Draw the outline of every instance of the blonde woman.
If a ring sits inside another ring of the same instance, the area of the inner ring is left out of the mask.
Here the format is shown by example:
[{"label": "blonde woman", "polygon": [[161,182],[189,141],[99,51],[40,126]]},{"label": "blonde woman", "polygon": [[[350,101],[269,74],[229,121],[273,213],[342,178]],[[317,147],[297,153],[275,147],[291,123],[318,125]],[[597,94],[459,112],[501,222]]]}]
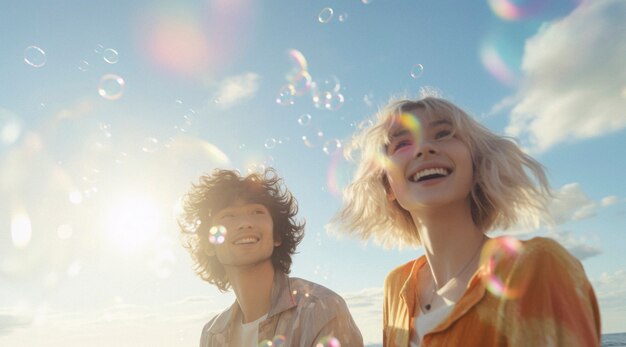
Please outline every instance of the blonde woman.
[{"label": "blonde woman", "polygon": [[359,152],[358,170],[345,192],[345,205],[334,221],[334,227],[357,235],[364,239],[374,238],[386,246],[422,246],[426,254],[391,271],[384,282],[383,346],[600,346],[600,321],[597,300],[580,262],[555,241],[539,237],[524,242],[504,237],[489,239],[487,232],[541,221],[549,195],[549,188],[543,167],[510,140],[493,133],[448,101],[433,97],[426,97],[419,100],[394,100],[379,112],[374,126],[364,130],[354,138],[350,153]]}]

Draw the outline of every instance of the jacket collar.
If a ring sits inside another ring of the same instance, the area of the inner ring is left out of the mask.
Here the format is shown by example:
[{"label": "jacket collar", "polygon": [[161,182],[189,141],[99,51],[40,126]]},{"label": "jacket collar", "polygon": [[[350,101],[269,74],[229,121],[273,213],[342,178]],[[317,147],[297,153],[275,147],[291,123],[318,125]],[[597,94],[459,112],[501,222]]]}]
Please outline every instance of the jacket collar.
[{"label": "jacket collar", "polygon": [[[295,298],[291,294],[291,289],[288,276],[280,271],[275,271],[272,287],[270,309],[268,313],[268,318],[279,314],[296,306]],[[233,326],[239,319],[240,322],[242,314],[241,309],[237,301],[235,301],[229,308],[216,316],[212,324],[208,327],[208,331],[213,334],[218,334],[226,332],[228,328]]]},{"label": "jacket collar", "polygon": [[[465,314],[482,299],[486,291],[483,279],[485,275],[485,271],[482,266],[471,278],[467,287],[466,291],[447,318],[432,330],[429,334],[438,332],[446,329]],[[400,295],[405,304],[410,317],[417,317],[420,311],[415,308],[419,307],[418,290],[417,286],[419,269],[426,264],[426,257],[422,256],[414,261],[411,267],[406,267],[410,270],[405,273],[406,279],[400,291]]]}]

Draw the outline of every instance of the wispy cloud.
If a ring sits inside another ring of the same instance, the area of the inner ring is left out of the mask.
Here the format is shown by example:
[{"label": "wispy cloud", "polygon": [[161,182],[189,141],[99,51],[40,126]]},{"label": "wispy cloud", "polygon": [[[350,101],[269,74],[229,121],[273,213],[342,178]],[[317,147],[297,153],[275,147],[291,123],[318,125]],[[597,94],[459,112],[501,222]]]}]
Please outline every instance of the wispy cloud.
[{"label": "wispy cloud", "polygon": [[534,151],[544,151],[561,142],[597,137],[626,128],[626,96],[624,92],[626,84],[626,71],[623,67],[626,48],[626,35],[622,35],[626,13],[626,2],[619,0],[584,1],[576,10],[563,19],[544,26],[539,33],[527,41],[522,66],[524,77],[506,132],[510,135],[521,138],[525,146]]},{"label": "wispy cloud", "polygon": [[237,103],[253,98],[256,94],[259,88],[259,82],[260,76],[255,73],[247,73],[241,75],[233,76],[225,79],[221,82],[218,90],[215,96],[215,100],[218,106],[223,109],[229,109]]},{"label": "wispy cloud", "polygon": [[558,224],[562,224],[571,221],[577,221],[595,216],[598,204],[587,196],[582,190],[578,183],[570,183],[561,187],[559,191],[553,192],[554,196],[549,208],[554,221]]}]

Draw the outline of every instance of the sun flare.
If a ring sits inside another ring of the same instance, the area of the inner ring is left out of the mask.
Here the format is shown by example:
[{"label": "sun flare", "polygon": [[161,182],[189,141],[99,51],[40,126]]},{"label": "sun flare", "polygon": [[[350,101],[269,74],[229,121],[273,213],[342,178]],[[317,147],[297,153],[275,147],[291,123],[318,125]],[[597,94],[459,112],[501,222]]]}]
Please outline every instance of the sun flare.
[{"label": "sun flare", "polygon": [[163,211],[155,200],[141,195],[127,195],[112,200],[112,204],[106,211],[104,223],[105,231],[108,240],[114,248],[127,254],[136,254],[145,250],[158,235],[160,228],[162,227],[161,218]]}]

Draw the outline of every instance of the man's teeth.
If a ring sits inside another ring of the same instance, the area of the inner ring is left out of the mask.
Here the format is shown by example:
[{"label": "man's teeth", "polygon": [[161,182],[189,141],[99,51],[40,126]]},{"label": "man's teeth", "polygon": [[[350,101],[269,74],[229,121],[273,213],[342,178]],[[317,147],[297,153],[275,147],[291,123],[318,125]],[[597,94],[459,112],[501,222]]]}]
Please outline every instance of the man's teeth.
[{"label": "man's teeth", "polygon": [[236,241],[235,240],[235,244],[243,244],[256,243],[258,240],[258,238],[252,237],[248,237],[240,239]]},{"label": "man's teeth", "polygon": [[421,178],[426,176],[435,175],[447,176],[448,175],[448,171],[446,169],[442,168],[431,168],[433,169],[428,169],[422,170],[418,172],[412,177],[412,182],[416,182]]}]

